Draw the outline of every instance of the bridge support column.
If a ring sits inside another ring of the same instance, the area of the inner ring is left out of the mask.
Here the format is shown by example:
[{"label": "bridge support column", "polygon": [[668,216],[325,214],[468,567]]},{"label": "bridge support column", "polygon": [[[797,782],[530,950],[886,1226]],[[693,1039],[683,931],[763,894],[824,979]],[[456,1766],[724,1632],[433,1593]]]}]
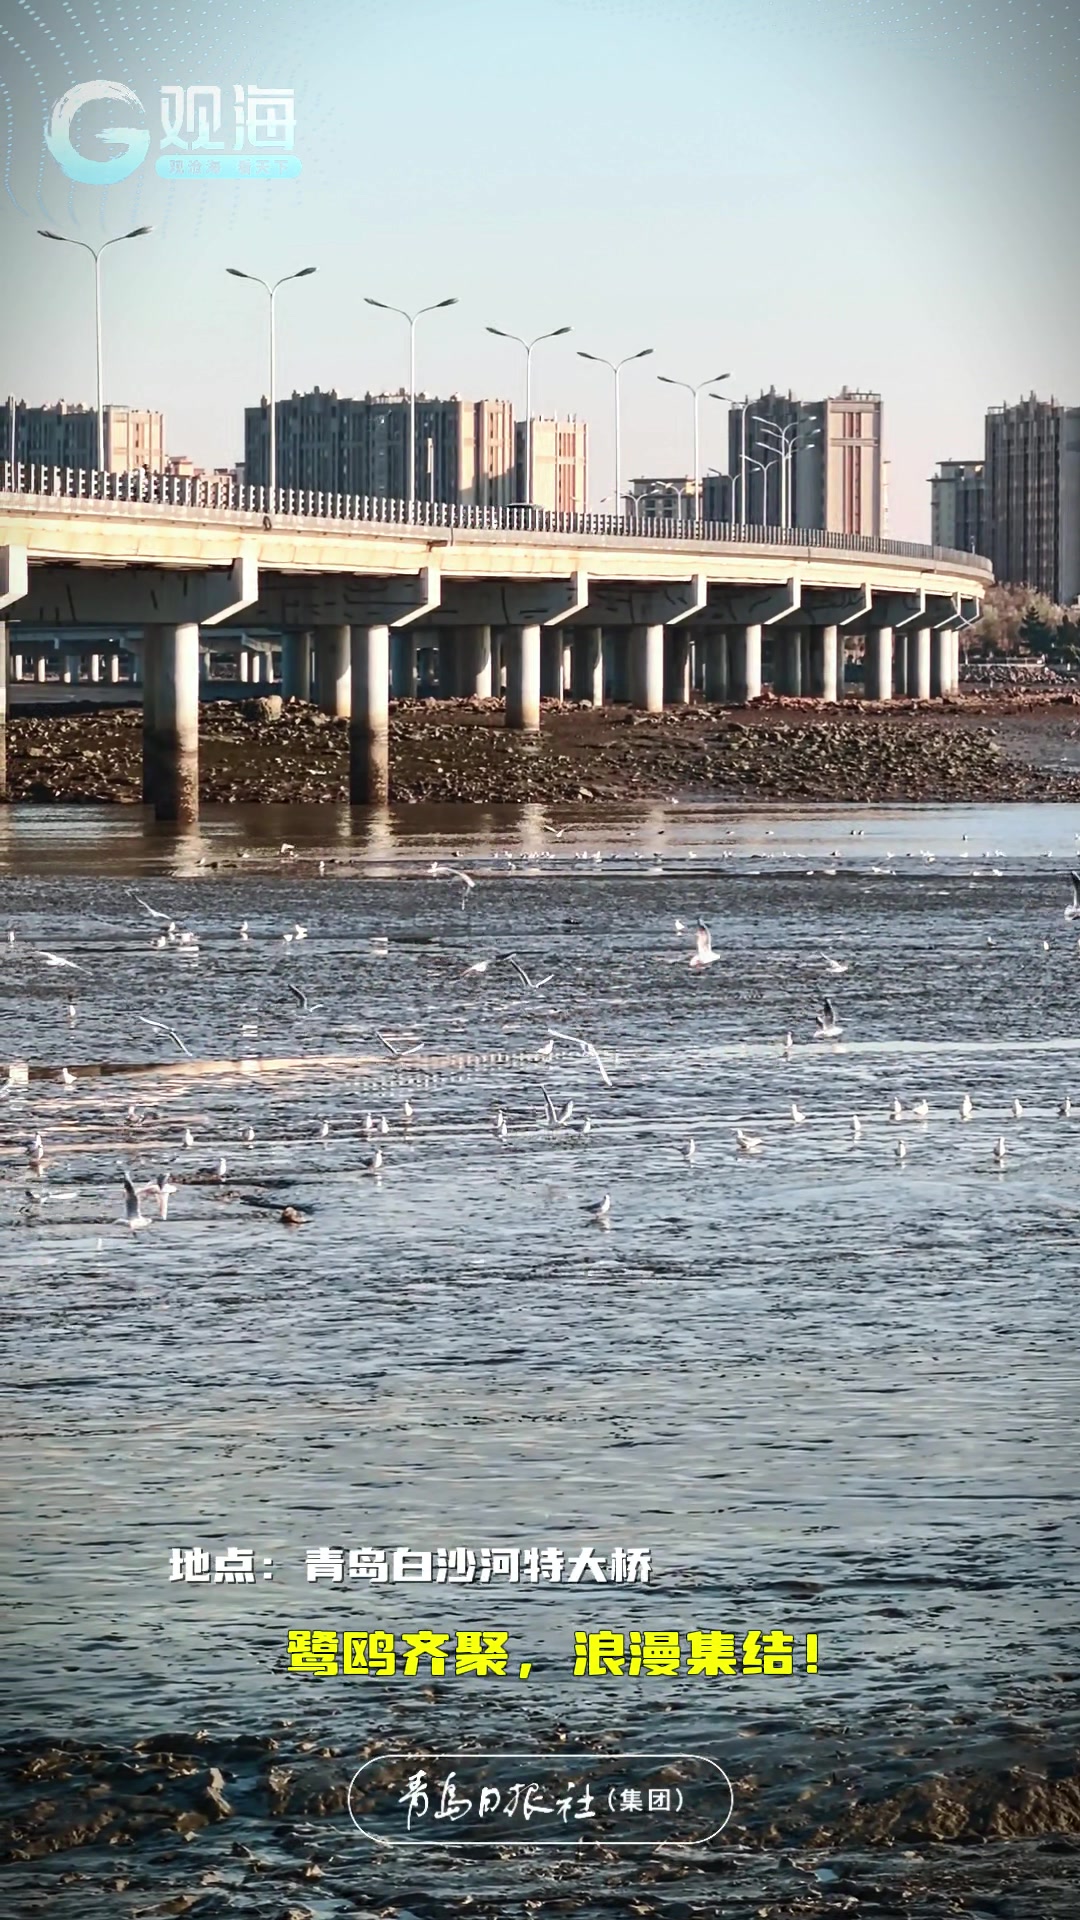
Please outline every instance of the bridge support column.
[{"label": "bridge support column", "polygon": [[907,690],[908,696],[926,702],[931,696],[931,644],[932,636],[930,628],[919,628],[908,632],[907,640]]},{"label": "bridge support column", "polygon": [[417,687],[417,659],[416,636],[409,627],[392,632],[391,638],[391,689],[395,699],[415,698]]},{"label": "bridge support column", "polygon": [[311,653],[312,641],[310,631],[293,631],[283,634],[282,645],[281,691],[283,699],[307,702],[311,700]]},{"label": "bridge support column", "polygon": [[504,655],[506,663],[506,726],[514,730],[538,733],[540,726],[541,674],[541,627],[535,624],[508,628],[504,640]]},{"label": "bridge support column", "polygon": [[24,675],[24,657],[17,653],[10,656],[9,683],[20,683]]},{"label": "bridge support column", "polygon": [[652,713],[662,712],[664,701],[664,625],[635,626],[630,629],[628,642],[629,690],[630,703],[638,708]]},{"label": "bridge support column", "polygon": [[47,676],[47,655],[42,651],[38,656],[35,665],[35,679],[38,684],[45,684]]},{"label": "bridge support column", "polygon": [[605,667],[609,697],[613,702],[624,703],[628,700],[629,678],[629,630],[620,628],[603,630],[603,645],[605,657]]},{"label": "bridge support column", "polygon": [[953,630],[951,635],[950,658],[950,694],[958,693],[960,685],[960,636],[958,630]]},{"label": "bridge support column", "polygon": [[839,638],[837,626],[830,626],[812,631],[811,637],[811,651],[809,691],[816,697],[830,703],[836,703],[839,696]]},{"label": "bridge support column", "polygon": [[560,700],[569,701],[574,698],[573,688],[574,684],[574,656],[572,634],[564,633],[561,650],[561,685]]},{"label": "bridge support column", "polygon": [[254,648],[250,654],[250,681],[252,685],[261,685],[263,676],[263,656],[260,650]]},{"label": "bridge support column", "polygon": [[351,708],[349,732],[349,770],[350,804],[354,806],[386,805],[389,798],[389,689],[390,639],[387,625],[352,626],[351,631]]},{"label": "bridge support column", "polygon": [[864,668],[864,695],[869,700],[886,703],[892,698],[893,682],[893,668],[894,634],[892,628],[871,629],[867,634]]},{"label": "bridge support column", "polygon": [[0,802],[7,798],[7,745],[6,736],[8,701],[9,655],[8,633],[7,624],[0,620]]},{"label": "bridge support column", "polygon": [[315,631],[316,698],[320,711],[333,717],[348,719],[351,707],[350,629],[348,625],[320,625]]},{"label": "bridge support column", "polygon": [[730,694],[730,654],[728,633],[722,631],[707,632],[703,639],[703,691],[705,700],[712,703],[726,702]]},{"label": "bridge support column", "polygon": [[61,677],[64,685],[77,684],[79,676],[79,656],[72,652],[67,652],[62,657],[62,666]]},{"label": "bridge support column", "polygon": [[121,665],[119,651],[113,651],[108,658],[108,678],[111,685],[119,685],[120,677],[120,669]]},{"label": "bridge support column", "polygon": [[774,692],[787,697],[799,697],[803,691],[802,662],[802,634],[798,631],[785,630],[774,633]]},{"label": "bridge support column", "polygon": [[665,679],[664,696],[666,704],[689,705],[691,701],[691,670],[690,633],[684,625],[667,631],[665,650]]},{"label": "bridge support column", "polygon": [[455,629],[444,627],[437,631],[437,655],[438,697],[442,700],[457,698],[459,692],[458,669],[458,635]]},{"label": "bridge support column", "polygon": [[199,627],[193,623],[148,627],[145,632],[143,727],[143,802],[153,806],[157,819],[185,823],[198,817]]},{"label": "bridge support column", "polygon": [[95,652],[89,656],[89,679],[92,684],[99,684],[101,680],[101,655]]},{"label": "bridge support column", "polygon": [[542,698],[562,700],[562,657],[563,637],[559,629],[541,629],[541,674],[540,689]]},{"label": "bridge support column", "polygon": [[490,698],[492,693],[492,664],[491,631],[489,626],[482,625],[458,629],[456,636],[457,668],[456,683],[459,694],[464,697]]},{"label": "bridge support column", "polygon": [[576,699],[589,700],[594,708],[602,708],[604,697],[603,649],[603,630],[595,627],[578,629],[573,638],[574,664],[573,690]]},{"label": "bridge support column", "polygon": [[243,685],[248,684],[250,677],[250,655],[246,646],[241,645],[238,657],[238,678]]},{"label": "bridge support column", "polygon": [[734,628],[729,636],[729,647],[731,698],[735,705],[744,705],[760,698],[762,690],[762,630],[760,625],[747,625]]}]

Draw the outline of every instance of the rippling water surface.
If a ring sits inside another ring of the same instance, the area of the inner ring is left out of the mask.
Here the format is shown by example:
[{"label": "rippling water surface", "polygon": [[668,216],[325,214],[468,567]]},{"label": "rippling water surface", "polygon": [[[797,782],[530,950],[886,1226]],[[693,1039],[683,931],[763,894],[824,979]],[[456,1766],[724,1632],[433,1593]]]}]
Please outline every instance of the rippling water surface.
[{"label": "rippling water surface", "polygon": [[[930,1771],[1029,1764],[1074,1724],[1077,1599],[1076,1299],[1080,1264],[1080,922],[1065,922],[1080,809],[744,813],[676,806],[610,815],[412,811],[361,828],[343,811],[230,810],[175,838],[125,811],[13,810],[0,823],[0,1061],[28,1062],[31,1077],[0,1104],[0,1251],[6,1347],[5,1467],[18,1486],[9,1692],[17,1741],[131,1742],[173,1728],[223,1743],[290,1721],[289,1740],[356,1756],[380,1733],[392,1744],[670,1744],[714,1754],[744,1786],[742,1813],[830,1777],[904,1785]],[[329,1588],[304,1579],[305,1547],[589,1544],[651,1548],[652,1587]],[[287,1627],[508,1627],[529,1680],[412,1682],[290,1678],[281,1669]],[[816,1631],[821,1671],[785,1680],[571,1679],[575,1627]],[[442,1915],[443,1867],[411,1868],[409,1896],[337,1821],[335,1865],[296,1905],[320,1920],[371,1906]],[[249,1545],[275,1576],[237,1589],[169,1583],[171,1547]],[[115,1866],[80,1853],[100,1913],[128,1914],[198,1878],[148,1852],[128,1891],[108,1892]],[[124,1220],[118,1162],[146,1181],[170,1166],[180,1183],[167,1221],[132,1235]],[[715,1889],[637,1879],[638,1911],[716,1912]],[[24,1873],[25,1912],[63,1913],[65,1853]],[[619,1910],[614,1866],[579,1875],[562,1911]],[[528,1863],[492,1892],[478,1867],[453,1885],[514,1914],[538,1868]],[[283,1913],[228,1875],[196,1912]],[[388,1119],[382,1176],[363,1173],[367,1112]],[[550,1027],[594,1042],[612,1083],[568,1043],[537,1059]],[[687,964],[698,916],[709,922],[719,963],[697,974]],[[811,1039],[827,991],[844,1025],[836,1044]],[[132,891],[198,941],[168,944]],[[929,1121],[889,1121],[892,1097],[930,1102]],[[575,1106],[569,1127],[545,1127],[543,1089]],[[45,1136],[45,1175],[28,1179],[24,1148],[36,1128]],[[1048,1881],[1028,1913],[1067,1913]],[[726,1912],[766,1896],[725,1882]],[[182,1181],[226,1156],[223,1185]],[[762,1139],[760,1155],[737,1153],[737,1127]],[[582,1210],[610,1192],[606,1231]],[[174,1025],[189,1056],[139,1016]],[[550,984],[527,989],[503,955]],[[309,1217],[291,1231],[277,1217],[287,1203]],[[420,1052],[395,1061],[378,1034]],[[476,880],[431,876],[433,859]]]}]

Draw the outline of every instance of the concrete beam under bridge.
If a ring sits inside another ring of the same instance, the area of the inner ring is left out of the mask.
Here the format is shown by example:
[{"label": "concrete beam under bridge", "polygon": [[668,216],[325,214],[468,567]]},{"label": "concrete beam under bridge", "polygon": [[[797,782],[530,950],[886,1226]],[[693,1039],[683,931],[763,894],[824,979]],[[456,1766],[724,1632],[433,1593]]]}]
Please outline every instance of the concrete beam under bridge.
[{"label": "concrete beam under bridge", "polygon": [[167,624],[215,625],[256,604],[259,588],[258,569],[254,557],[241,551],[227,570],[186,571],[136,566],[122,568],[38,567],[31,569],[27,589],[17,605],[20,620],[53,628],[69,625],[140,626]]}]

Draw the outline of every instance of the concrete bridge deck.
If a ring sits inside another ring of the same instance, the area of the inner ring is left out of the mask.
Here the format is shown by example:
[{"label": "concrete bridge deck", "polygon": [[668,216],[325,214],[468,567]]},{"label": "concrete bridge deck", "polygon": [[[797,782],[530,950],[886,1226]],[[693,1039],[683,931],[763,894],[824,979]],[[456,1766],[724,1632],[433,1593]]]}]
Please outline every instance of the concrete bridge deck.
[{"label": "concrete bridge deck", "polygon": [[541,697],[626,698],[648,712],[689,699],[695,681],[708,699],[750,701],[762,692],[763,635],[768,636],[775,689],[835,700],[842,684],[845,642],[862,642],[866,693],[884,701],[897,689],[924,699],[952,692],[957,681],[958,630],[976,616],[993,573],[984,558],[905,542],[807,531],[664,522],[642,528],[613,516],[441,507],[170,481],[161,477],[93,475],[0,467],[0,616],[25,628],[141,631],[145,798],[162,818],[190,819],[197,812],[200,637],[218,647],[250,627],[282,635],[282,691],[350,721],[350,793],[355,804],[384,803],[389,788],[389,696],[415,693],[418,643],[436,650],[441,693],[505,694],[507,726],[538,730]]}]

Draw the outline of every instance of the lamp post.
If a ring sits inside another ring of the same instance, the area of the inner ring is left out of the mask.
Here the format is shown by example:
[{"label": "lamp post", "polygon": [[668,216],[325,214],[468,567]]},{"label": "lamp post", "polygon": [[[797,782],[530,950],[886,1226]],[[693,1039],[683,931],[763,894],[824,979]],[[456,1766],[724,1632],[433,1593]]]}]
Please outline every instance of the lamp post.
[{"label": "lamp post", "polygon": [[691,394],[693,406],[693,456],[694,512],[696,518],[700,518],[701,467],[700,456],[700,415],[699,402],[701,392],[707,387],[715,385],[731,375],[727,372],[714,376],[695,385],[663,375],[657,377],[663,383],[682,388]]},{"label": "lamp post", "polygon": [[533,484],[531,390],[531,361],[534,348],[544,341],[564,336],[573,330],[568,324],[537,336],[530,341],[490,325],[485,329],[492,335],[520,344],[525,351],[526,359],[525,404],[525,443],[524,486],[526,498],[521,504],[528,506],[533,504]]},{"label": "lamp post", "polygon": [[96,381],[97,425],[97,470],[102,473],[105,469],[104,438],[103,378],[100,256],[105,249],[122,241],[144,236],[152,231],[152,226],[144,225],[106,240],[96,248],[89,243],[45,229],[38,230],[39,236],[58,242],[75,245],[91,253],[94,260],[95,292]]},{"label": "lamp post", "polygon": [[411,314],[405,310],[365,295],[365,303],[379,309],[393,313],[405,319],[409,326],[410,340],[409,381],[409,440],[407,454],[407,502],[412,505],[415,498],[415,430],[416,408],[416,358],[415,345],[417,320],[425,314],[449,308],[458,303],[457,297],[450,297],[422,308]]},{"label": "lamp post", "polygon": [[651,355],[654,350],[650,347],[626,356],[617,363],[579,349],[579,356],[607,367],[612,371],[614,378],[615,467],[615,493],[617,514],[622,514],[621,471],[621,424],[620,379],[622,369],[625,365]]},{"label": "lamp post", "polygon": [[[776,455],[764,463],[751,456],[745,456],[745,468],[756,468],[762,472],[762,524],[767,526],[768,503],[767,499],[768,479],[768,473],[772,467],[778,464],[780,456]],[[742,525],[747,525],[745,517],[745,501],[742,502],[744,517]]]},{"label": "lamp post", "polygon": [[275,325],[275,298],[278,288],[288,281],[311,275],[317,270],[313,267],[307,267],[271,283],[235,268],[225,269],[230,275],[254,282],[264,288],[269,298],[269,420],[268,485],[272,491],[277,485],[276,448],[276,348]]},{"label": "lamp post", "polygon": [[[747,460],[746,425],[747,411],[751,403],[748,397],[741,404],[739,408],[741,419],[738,485],[741,519],[737,524],[743,525],[747,524],[746,509],[747,489],[746,476]],[[712,396],[733,410],[737,403],[727,396],[715,392]]]},{"label": "lamp post", "polygon": [[[766,449],[773,448],[781,459],[781,529],[787,530],[790,519],[793,459],[800,433],[806,431],[806,437],[801,444],[805,448],[820,434],[820,427],[815,423],[794,421],[782,428],[766,417],[755,415],[754,420],[765,432],[760,436]],[[765,440],[764,433],[773,437]]]}]

